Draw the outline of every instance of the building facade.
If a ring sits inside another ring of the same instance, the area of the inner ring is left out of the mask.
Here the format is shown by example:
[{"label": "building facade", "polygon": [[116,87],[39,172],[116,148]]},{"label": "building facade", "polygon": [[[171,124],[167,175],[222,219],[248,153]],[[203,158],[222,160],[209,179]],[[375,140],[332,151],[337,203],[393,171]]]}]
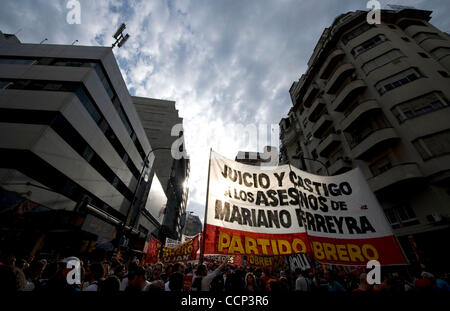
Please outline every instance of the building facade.
[{"label": "building facade", "polygon": [[195,215],[190,214],[192,213],[186,213],[186,218],[182,232],[183,235],[186,236],[191,237],[195,236],[203,231],[203,226],[199,216]]},{"label": "building facade", "polygon": [[282,163],[290,163],[304,170],[321,175],[337,175],[357,167],[361,169],[381,205],[405,252],[412,263],[423,263],[427,266],[443,267],[444,263],[450,259],[450,250],[441,244],[440,237],[449,235],[450,197],[450,80],[450,37],[429,23],[432,12],[412,9],[381,10],[382,24],[369,25],[366,20],[367,12],[362,11],[352,12],[339,16],[329,28],[325,29],[308,63],[308,70],[289,90],[293,105],[288,116],[280,121],[280,138],[281,142],[280,159]]},{"label": "building facade", "polygon": [[1,232],[3,247],[13,247],[12,251],[25,252],[50,252],[56,250],[72,254],[101,247],[108,251],[118,246],[122,236],[126,236],[130,248],[139,248],[145,235],[133,228],[139,214],[139,209],[147,182],[139,182],[142,173],[149,174],[154,159],[150,157],[144,169],[145,157],[151,148],[111,48],[40,44],[22,44],[14,35],[0,35],[0,142]]},{"label": "building facade", "polygon": [[155,159],[152,172],[158,176],[160,180],[167,197],[167,206],[161,232],[159,237],[161,241],[165,241],[166,237],[176,240],[181,239],[182,223],[182,216],[186,211],[189,190],[187,186],[189,176],[190,166],[189,160],[184,156],[177,159],[172,156],[172,149],[177,150],[181,153],[185,152],[185,147],[183,133],[183,119],[179,117],[178,111],[174,101],[161,100],[157,99],[137,97],[133,97],[133,102],[143,125],[147,137],[154,149]]}]

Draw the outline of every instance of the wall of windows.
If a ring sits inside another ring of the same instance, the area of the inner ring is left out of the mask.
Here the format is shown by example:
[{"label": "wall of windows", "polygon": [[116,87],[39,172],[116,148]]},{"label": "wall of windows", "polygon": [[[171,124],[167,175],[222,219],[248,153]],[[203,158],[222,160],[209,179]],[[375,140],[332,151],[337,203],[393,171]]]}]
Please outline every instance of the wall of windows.
[{"label": "wall of windows", "polygon": [[344,35],[342,39],[343,43],[347,46],[348,42],[364,33],[374,27],[374,26],[367,24],[369,23],[365,23],[355,29]]},{"label": "wall of windows", "polygon": [[137,137],[120,101],[111,83],[101,62],[96,60],[74,59],[50,58],[46,57],[42,58],[21,58],[0,56],[0,64],[24,64],[50,66],[82,67],[93,68],[96,73],[118,114],[128,133],[142,158],[143,160],[146,155],[140,143],[137,139]]},{"label": "wall of windows", "polygon": [[388,41],[385,35],[378,35],[368,40],[350,51],[355,58],[367,51],[379,45],[384,42]]},{"label": "wall of windows", "polygon": [[49,125],[68,145],[91,165],[106,181],[110,183],[126,198],[131,202],[133,195],[132,191],[120,180],[109,166],[94,150],[84,139],[61,113],[53,111],[35,110],[0,108],[0,121],[10,123],[33,124],[40,124]]},{"label": "wall of windows", "polygon": [[381,55],[374,59],[366,63],[362,66],[362,69],[367,76],[368,74],[376,69],[386,65],[394,61],[395,60],[406,56],[399,50],[397,48],[386,53]]},{"label": "wall of windows", "polygon": [[442,132],[418,139],[412,143],[418,151],[423,159],[426,160],[443,155],[450,154],[450,129]]},{"label": "wall of windows", "polygon": [[414,68],[410,68],[386,79],[381,81],[376,84],[376,88],[380,95],[384,95],[384,94],[404,85],[419,79],[423,77],[423,76],[418,70]]},{"label": "wall of windows", "polygon": [[114,132],[109,124],[101,113],[94,101],[85,88],[82,83],[54,81],[28,80],[13,80],[9,81],[1,80],[0,81],[9,83],[8,89],[14,89],[44,91],[72,92],[76,95],[98,126],[108,140],[127,166],[135,177],[137,180],[139,177],[139,171],[132,161],[116,134]]},{"label": "wall of windows", "polygon": [[409,119],[413,118],[447,107],[449,103],[446,97],[440,92],[432,92],[409,101],[397,105],[391,109],[392,112],[398,120],[401,123]]},{"label": "wall of windows", "polygon": [[396,207],[384,210],[388,220],[393,229],[397,229],[397,228],[410,226],[420,224],[413,209],[407,204],[403,204]]}]

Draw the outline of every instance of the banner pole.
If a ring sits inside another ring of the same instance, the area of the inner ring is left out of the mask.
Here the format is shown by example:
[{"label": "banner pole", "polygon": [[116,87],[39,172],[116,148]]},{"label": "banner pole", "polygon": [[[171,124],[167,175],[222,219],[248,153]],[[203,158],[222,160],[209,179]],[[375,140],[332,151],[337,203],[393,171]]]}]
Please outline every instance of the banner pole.
[{"label": "banner pole", "polygon": [[209,194],[210,178],[211,160],[212,152],[212,148],[210,148],[209,162],[208,167],[208,168],[207,189],[205,207],[204,224],[203,232],[201,236],[202,240],[202,246],[201,244],[199,263],[201,264],[203,263],[205,247],[206,235],[206,228],[207,222],[208,208]]}]

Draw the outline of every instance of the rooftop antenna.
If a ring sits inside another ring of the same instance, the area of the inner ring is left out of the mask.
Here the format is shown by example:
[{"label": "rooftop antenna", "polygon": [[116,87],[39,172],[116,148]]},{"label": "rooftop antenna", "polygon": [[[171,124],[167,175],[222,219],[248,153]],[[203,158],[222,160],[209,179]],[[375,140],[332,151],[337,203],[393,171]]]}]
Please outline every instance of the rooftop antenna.
[{"label": "rooftop antenna", "polygon": [[114,48],[117,44],[120,49],[123,45],[124,45],[129,38],[130,36],[129,34],[123,35],[123,32],[126,28],[126,24],[124,23],[122,23],[113,36],[114,40],[115,39],[117,40],[113,43],[112,48]]},{"label": "rooftop antenna", "polygon": [[71,44],[73,45],[78,42],[80,41],[76,40]]},{"label": "rooftop antenna", "polygon": [[48,41],[48,39],[46,38],[39,43],[40,44],[41,44],[45,42],[46,41]]}]

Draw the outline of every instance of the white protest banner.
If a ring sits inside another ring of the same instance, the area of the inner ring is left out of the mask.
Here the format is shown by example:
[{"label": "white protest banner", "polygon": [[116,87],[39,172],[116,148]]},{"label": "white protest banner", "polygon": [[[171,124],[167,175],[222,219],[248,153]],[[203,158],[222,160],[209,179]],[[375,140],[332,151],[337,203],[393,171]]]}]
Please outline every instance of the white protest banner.
[{"label": "white protest banner", "polygon": [[204,242],[203,253],[210,254],[276,256],[303,253],[312,254],[315,259],[323,263],[347,265],[364,265],[371,260],[378,260],[383,265],[406,264],[406,261],[380,206],[359,168],[338,176],[317,176],[286,165],[275,167],[271,170],[243,164],[225,158],[211,150],[206,221],[205,227],[206,237]]}]

